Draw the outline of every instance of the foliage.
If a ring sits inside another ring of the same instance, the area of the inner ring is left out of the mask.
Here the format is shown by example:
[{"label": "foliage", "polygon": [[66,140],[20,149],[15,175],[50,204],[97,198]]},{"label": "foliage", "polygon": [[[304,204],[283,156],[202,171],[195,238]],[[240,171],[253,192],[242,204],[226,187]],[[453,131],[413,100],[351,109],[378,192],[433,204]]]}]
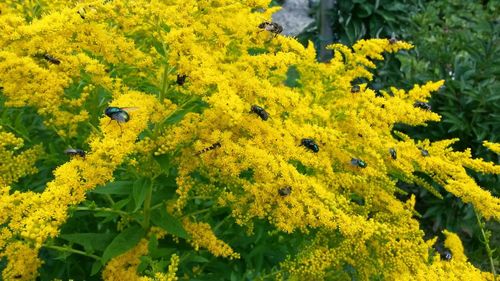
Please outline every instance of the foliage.
[{"label": "foliage", "polygon": [[[382,54],[411,49],[411,44],[384,39],[360,40],[351,49],[341,44],[330,45],[336,56],[327,64],[317,63],[313,44],[303,47],[297,40],[260,31],[258,25],[275,11],[268,0],[236,1],[95,1],[7,2],[1,4],[0,39],[1,130],[7,141],[0,142],[2,162],[10,163],[24,158],[3,173],[0,189],[0,240],[2,276],[4,280],[65,279],[90,280],[260,280],[275,279],[306,280],[337,279],[448,279],[451,271],[456,280],[493,279],[493,274],[482,272],[467,261],[459,236],[447,231],[444,243],[425,237],[419,227],[414,196],[403,202],[396,198],[402,193],[395,182],[418,183],[433,193],[437,183],[444,189],[439,192],[453,195],[472,205],[485,220],[500,220],[500,200],[484,190],[467,174],[467,169],[499,175],[500,167],[472,157],[470,151],[458,152],[449,147],[458,140],[417,141],[394,129],[396,124],[422,125],[441,119],[437,114],[414,106],[417,101],[425,102],[444,82],[426,82],[406,90],[394,88],[378,92],[358,80],[373,81],[374,61],[384,59]],[[83,149],[86,155],[63,155],[66,148]],[[451,261],[440,256],[441,245],[453,254]],[[108,107],[118,107],[120,116],[109,114]],[[269,116],[251,109],[258,104]],[[397,151],[397,158],[389,153],[389,149]]]}]

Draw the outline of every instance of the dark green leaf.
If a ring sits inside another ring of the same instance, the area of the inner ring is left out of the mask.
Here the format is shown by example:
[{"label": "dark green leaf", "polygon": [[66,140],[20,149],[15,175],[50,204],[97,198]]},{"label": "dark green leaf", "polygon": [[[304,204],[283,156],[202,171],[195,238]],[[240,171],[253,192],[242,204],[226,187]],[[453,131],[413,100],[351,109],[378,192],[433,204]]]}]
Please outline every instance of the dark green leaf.
[{"label": "dark green leaf", "polygon": [[108,246],[104,252],[102,258],[104,264],[112,258],[124,253],[129,250],[136,246],[141,239],[145,236],[146,232],[141,227],[137,226],[133,226],[126,229],[115,237],[111,243]]},{"label": "dark green leaf", "polygon": [[91,192],[101,194],[112,194],[127,195],[131,193],[132,189],[133,183],[129,181],[114,181],[116,182],[111,182],[103,186],[98,187],[91,191]]},{"label": "dark green leaf", "polygon": [[189,238],[188,234],[183,227],[180,221],[176,218],[172,216],[163,208],[158,208],[152,212],[151,217],[151,221],[157,226],[161,227],[169,233],[173,235],[177,236],[181,238],[188,239]]}]

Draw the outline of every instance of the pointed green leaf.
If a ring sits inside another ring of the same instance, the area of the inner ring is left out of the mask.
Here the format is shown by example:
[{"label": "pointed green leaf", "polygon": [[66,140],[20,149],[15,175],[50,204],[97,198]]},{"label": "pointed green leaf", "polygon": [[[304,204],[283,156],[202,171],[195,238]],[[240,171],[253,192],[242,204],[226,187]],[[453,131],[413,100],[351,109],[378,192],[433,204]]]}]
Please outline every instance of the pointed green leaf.
[{"label": "pointed green leaf", "polygon": [[104,252],[102,258],[104,264],[112,258],[124,253],[129,250],[133,248],[145,235],[145,230],[138,226],[134,226],[129,228],[128,228],[116,236],[113,240],[108,246]]}]

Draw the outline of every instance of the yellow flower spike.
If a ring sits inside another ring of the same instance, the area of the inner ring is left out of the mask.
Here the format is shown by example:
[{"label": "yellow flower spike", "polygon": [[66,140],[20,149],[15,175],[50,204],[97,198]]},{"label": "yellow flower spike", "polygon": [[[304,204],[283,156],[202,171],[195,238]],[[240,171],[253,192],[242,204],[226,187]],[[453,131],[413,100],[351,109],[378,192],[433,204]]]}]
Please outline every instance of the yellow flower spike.
[{"label": "yellow flower spike", "polygon": [[500,143],[496,143],[487,141],[483,141],[483,146],[484,146],[490,150],[498,154],[500,154]]},{"label": "yellow flower spike", "polygon": [[18,241],[10,244],[0,253],[0,258],[5,258],[9,261],[5,267],[2,272],[2,276],[4,280],[22,280],[24,281],[35,280],[38,275],[37,268],[41,266],[42,262],[38,257],[38,251],[23,243]]},{"label": "yellow flower spike", "polygon": [[219,258],[219,256],[231,259],[239,259],[240,255],[232,250],[231,247],[221,240],[218,239],[213,232],[209,224],[205,223],[197,222],[199,223],[193,222],[185,218],[182,222],[185,229],[190,234],[191,240],[190,242],[197,251],[200,247],[205,248],[215,256]]},{"label": "yellow flower spike", "polygon": [[103,280],[110,281],[116,281],[125,280],[136,281],[143,280],[137,273],[137,268],[141,262],[140,258],[148,253],[148,244],[149,240],[143,238],[136,246],[125,253],[114,258],[109,261],[106,265],[102,273]]},{"label": "yellow flower spike", "polygon": [[40,145],[36,145],[23,151],[21,150],[24,145],[24,140],[15,136],[14,134],[7,132],[3,132],[0,126],[0,159],[2,159],[2,163],[0,165],[0,186],[13,184],[18,181],[18,179],[24,176],[36,173],[37,169],[33,166],[37,160],[43,153],[43,147]]}]

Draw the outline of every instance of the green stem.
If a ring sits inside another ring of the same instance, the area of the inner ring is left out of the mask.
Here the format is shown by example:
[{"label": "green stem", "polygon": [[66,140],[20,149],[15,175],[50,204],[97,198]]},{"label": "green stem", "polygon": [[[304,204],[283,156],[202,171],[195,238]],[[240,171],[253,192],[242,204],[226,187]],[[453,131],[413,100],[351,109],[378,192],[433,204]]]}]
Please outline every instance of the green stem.
[{"label": "green stem", "polygon": [[26,140],[30,143],[32,143],[32,140],[26,135],[22,133],[18,130],[9,124],[5,123],[3,123],[0,125],[8,127],[10,129],[16,133],[16,134],[21,136],[22,138]]},{"label": "green stem", "polygon": [[146,230],[148,230],[150,226],[151,208],[152,192],[153,188],[154,180],[151,180],[151,184],[147,187],[148,189],[146,192],[146,196],[145,196],[143,212],[144,216],[143,228]]},{"label": "green stem", "polygon": [[164,206],[165,203],[163,202],[160,203],[155,205],[150,208],[150,210],[154,210],[159,208],[163,206]]},{"label": "green stem", "polygon": [[55,246],[47,245],[43,245],[45,248],[54,250],[62,252],[66,252],[73,253],[85,256],[92,258],[96,260],[101,260],[101,257],[97,256],[98,255],[89,254],[85,252],[68,247]]},{"label": "green stem", "polygon": [[207,212],[213,209],[211,208],[207,208],[209,209],[204,209],[200,210],[187,214],[186,214],[182,216],[183,218],[186,217],[195,215]]},{"label": "green stem", "polygon": [[114,213],[126,216],[128,216],[130,215],[126,212],[109,208],[91,207],[75,207],[74,210],[81,211],[90,211],[101,212],[105,212]]},{"label": "green stem", "polygon": [[484,230],[483,225],[481,221],[480,215],[478,214],[476,210],[474,210],[479,227],[481,231],[486,249],[487,254],[490,262],[491,269],[493,276],[493,280],[496,281],[496,272],[493,260],[492,251],[489,244],[489,239],[486,234]]},{"label": "green stem", "polygon": [[110,194],[105,194],[105,198],[112,204],[110,205],[114,205],[115,203]]},{"label": "green stem", "polygon": [[278,271],[272,272],[261,277],[259,277],[263,280],[265,280],[265,278],[267,278],[277,274],[283,271],[280,270]]}]

